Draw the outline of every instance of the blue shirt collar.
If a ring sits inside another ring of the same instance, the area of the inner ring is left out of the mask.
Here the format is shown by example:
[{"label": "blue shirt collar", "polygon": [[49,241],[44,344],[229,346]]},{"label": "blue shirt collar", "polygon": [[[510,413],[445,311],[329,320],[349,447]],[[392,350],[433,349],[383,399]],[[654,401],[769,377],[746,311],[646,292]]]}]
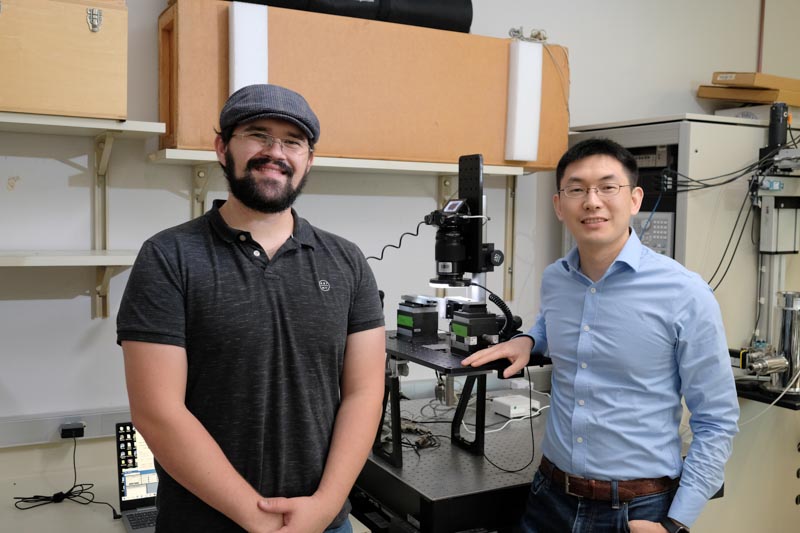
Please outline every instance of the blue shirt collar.
[{"label": "blue shirt collar", "polygon": [[[616,263],[620,263],[628,265],[635,272],[639,270],[642,250],[643,246],[634,229],[630,227],[630,235],[625,245],[609,269],[610,272]],[[573,246],[571,250],[559,262],[566,271],[574,271],[579,272],[579,256],[577,246]]]}]

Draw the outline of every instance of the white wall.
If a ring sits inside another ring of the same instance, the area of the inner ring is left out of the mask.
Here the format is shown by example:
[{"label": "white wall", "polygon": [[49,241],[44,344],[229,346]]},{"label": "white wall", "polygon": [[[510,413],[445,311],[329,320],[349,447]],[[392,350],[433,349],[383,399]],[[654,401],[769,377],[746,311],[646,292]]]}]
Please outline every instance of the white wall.
[{"label": "white wall", "polygon": [[800,2],[794,2],[790,0],[766,0],[764,40],[762,66],[762,71],[768,73],[781,76],[800,78],[800,63],[797,59],[796,51],[800,48],[800,32],[797,27],[800,22]]},{"label": "white wall", "polygon": [[[711,112],[719,104],[694,98],[696,85],[710,82],[713,70],[755,71],[759,0],[653,1],[630,0],[594,1],[474,0],[473,33],[505,38],[510,27],[545,28],[552,42],[569,48],[571,81],[571,126],[690,112]],[[0,419],[29,418],[63,410],[79,412],[124,408],[126,400],[120,350],[115,344],[115,319],[91,320],[89,292],[94,274],[88,269],[10,269],[0,270]],[[90,244],[90,174],[85,154],[91,152],[91,140],[0,133],[0,249],[33,248],[87,248]],[[298,203],[299,212],[315,224],[341,234],[358,243],[366,254],[375,255],[385,243],[396,243],[401,232],[413,230],[422,216],[434,209],[434,178],[373,176],[369,188],[362,187],[362,176],[326,173],[315,177]],[[155,142],[124,141],[115,146],[110,177],[110,246],[135,247],[156,231],[189,218],[190,169],[145,164],[145,154],[155,149]],[[551,210],[552,173],[521,177],[518,185],[515,278],[516,297],[510,306],[530,327],[538,305],[538,288],[542,268],[560,254],[560,229]],[[166,6],[166,0],[129,1],[129,119],[157,122],[157,16]],[[429,293],[426,280],[433,275],[433,228],[423,226],[419,239],[405,239],[401,250],[388,249],[385,261],[373,264],[380,286],[387,291],[387,322],[391,328],[398,298],[404,293]],[[798,20],[797,0],[770,0],[767,4],[769,27],[781,29],[769,33],[765,71],[798,77],[794,52],[798,38],[789,34],[790,21]],[[501,247],[504,203],[501,182],[486,180],[491,215],[490,240]],[[112,317],[116,313],[127,274],[114,277],[111,286]],[[741,513],[745,502],[726,499],[713,505],[723,515]],[[501,290],[500,274],[489,275],[490,288]],[[415,369],[414,378],[430,378],[430,373]],[[224,194],[218,182],[212,197]]]},{"label": "white wall", "polygon": [[[671,114],[708,111],[712,107],[694,97],[697,85],[710,82],[713,70],[754,71],[756,65],[759,4],[758,0],[679,0],[667,2],[632,0],[613,0],[602,2],[587,0],[557,1],[506,0],[502,1],[473,0],[474,12],[473,33],[502,37],[508,35],[508,28],[522,26],[527,31],[534,28],[545,29],[551,42],[568,47],[572,82],[570,103],[573,126]],[[792,0],[781,0],[788,5]]]}]

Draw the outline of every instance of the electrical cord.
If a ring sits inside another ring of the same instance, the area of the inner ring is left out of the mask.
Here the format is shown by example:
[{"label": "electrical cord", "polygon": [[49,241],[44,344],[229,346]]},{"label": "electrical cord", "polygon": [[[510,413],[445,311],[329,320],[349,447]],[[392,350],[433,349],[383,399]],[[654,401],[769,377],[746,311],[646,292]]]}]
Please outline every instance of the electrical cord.
[{"label": "electrical cord", "polygon": [[[725,258],[734,238],[736,231],[747,201],[752,195],[752,187],[758,179],[759,172],[764,162],[769,160],[779,151],[788,146],[797,146],[799,141],[791,134],[792,141],[771,151],[757,161],[738,170],[704,179],[698,180],[671,169],[665,169],[662,174],[665,178],[671,174],[678,178],[683,178],[685,182],[677,181],[678,193],[687,192],[721,186],[731,183],[751,173],[757,173],[752,179],[751,186],[746,193],[741,205],[724,250],[719,262],[708,281],[709,286],[713,285],[712,290],[715,291],[720,287],[733,263],[750,216],[754,209],[749,209],[742,225],[732,253],[719,280],[715,282],[713,281],[725,262]],[[728,178],[720,182],[710,182],[723,178]],[[751,225],[751,242],[753,238],[753,229]]]},{"label": "electrical cord", "polygon": [[[764,163],[770,160],[782,149],[793,147],[797,147],[800,140],[795,138],[792,133],[791,141],[772,150],[755,162],[737,170],[703,179],[696,179],[672,169],[665,169],[662,174],[666,177],[673,176],[677,179],[676,188],[678,193],[683,193],[697,190],[722,186],[737,180],[761,169]],[[720,182],[713,182],[711,181],[728,178]]]},{"label": "electrical cord", "polygon": [[710,285],[721,267],[727,254],[729,248],[732,241],[742,213],[749,197],[750,197],[749,190],[744,198],[739,210],[730,235],[727,242],[722,255],[718,264],[708,281]]},{"label": "electrical cord", "polygon": [[35,495],[27,497],[14,497],[15,501],[14,506],[20,510],[27,510],[52,503],[59,503],[66,500],[83,505],[96,504],[106,505],[111,508],[115,520],[122,517],[110,503],[102,501],[94,501],[95,495],[91,490],[95,485],[91,483],[87,483],[77,484],[76,452],[77,446],[77,440],[73,436],[73,469],[74,475],[72,487],[65,492],[57,492],[50,496],[39,495]]},{"label": "electrical cord", "polygon": [[[489,431],[485,431],[485,434],[497,433],[503,430],[507,427],[513,422],[522,421],[526,420],[530,418],[537,418],[542,415],[540,413],[550,407],[548,406],[544,406],[536,410],[536,412],[530,415],[517,417],[513,417],[504,422],[501,427]],[[462,426],[466,432],[471,434],[475,434],[475,432],[469,428],[470,425],[474,426],[474,424],[468,424],[462,421]],[[489,425],[488,427],[493,427]]]},{"label": "electrical cord", "polygon": [[505,319],[504,325],[499,332],[498,336],[502,341],[510,339],[512,335],[521,324],[521,319],[517,322],[510,309],[502,299],[496,294],[487,288],[477,283],[470,281],[469,285],[478,287],[489,294],[489,300],[493,302],[502,312]]},{"label": "electrical cord", "polygon": [[795,383],[800,377],[800,370],[797,371],[793,377],[786,387],[777,398],[759,413],[750,418],[745,421],[738,424],[740,428],[745,425],[749,424],[760,417],[764,414],[778,402],[788,391]]},{"label": "electrical cord", "polygon": [[754,345],[757,340],[758,332],[758,326],[761,316],[761,311],[764,304],[761,303],[762,278],[763,258],[764,254],[759,252],[758,257],[757,283],[756,288],[756,316],[752,335],[749,344]]},{"label": "electrical cord", "polygon": [[[414,441],[404,436],[400,445],[404,448],[412,448],[419,457],[419,451],[426,448],[438,448],[442,443],[437,439],[452,439],[447,435],[435,434],[427,429],[416,427],[420,425],[431,424],[452,423],[452,419],[439,417],[436,408],[432,405],[439,400],[433,399],[420,409],[420,415],[425,416],[422,411],[427,407],[432,408],[437,416],[423,420],[414,419],[410,417],[401,417],[401,432],[421,435]],[[522,467],[515,469],[507,469],[497,464],[488,457],[484,451],[483,458],[492,466],[506,473],[516,473],[526,469],[532,464],[535,458],[535,448],[533,419],[539,417],[543,411],[549,408],[549,404],[540,408],[533,415],[515,418],[502,422],[486,425],[485,428],[491,428],[502,423],[500,428],[484,432],[487,434],[495,433],[504,429],[512,422],[529,419],[532,448],[530,460]],[[529,398],[532,404],[533,399],[532,394],[536,392],[550,398],[550,394],[533,390],[530,370],[526,368],[525,371],[528,382]],[[476,424],[462,421],[462,426],[469,434],[474,434],[474,430],[469,429]],[[447,412],[455,410],[453,407],[448,407]]]},{"label": "electrical cord", "polygon": [[[712,290],[716,291],[722,283],[732,265],[749,219],[753,209],[748,209],[737,240],[733,251],[730,257],[728,264],[721,277]],[[744,202],[733,226],[731,235],[721,258],[720,263],[709,281],[710,285],[724,258],[725,254],[730,244],[743,208],[744,208]],[[746,202],[749,196],[749,192],[744,201]]]},{"label": "electrical cord", "polygon": [[[734,171],[703,179],[694,179],[673,169],[663,169],[662,178],[673,176],[677,179],[676,188],[676,193],[684,193],[726,185],[759,170],[763,164],[779,151],[781,147],[770,152],[756,162]],[[720,287],[733,263],[750,216],[752,209],[749,210],[742,225],[733,251],[723,271],[722,277],[715,283],[715,279],[725,263],[726,256],[736,234],[737,228],[748,199],[752,196],[751,187],[747,190],[721,257],[714,271],[707,282],[714,292]],[[649,217],[645,227],[649,227]],[[752,238],[752,226],[751,228],[751,240]],[[751,185],[756,182],[752,180]],[[723,179],[723,181],[713,181]],[[758,179],[754,176],[753,180]]]},{"label": "electrical cord", "polygon": [[663,196],[663,191],[664,190],[660,191],[653,208],[648,218],[643,226],[642,231],[640,237],[639,235],[640,241],[644,237],[651,224],[654,215],[658,207]]},{"label": "electrical cord", "polygon": [[712,290],[714,292],[720,287],[733,263],[737,251],[743,235],[752,210],[749,210],[745,219],[741,230],[735,246],[730,259],[726,268],[722,275],[722,276]]},{"label": "electrical cord", "polygon": [[420,228],[425,222],[424,220],[419,222],[414,233],[408,232],[404,232],[400,237],[397,245],[392,244],[388,244],[384,246],[381,250],[379,257],[374,256],[370,256],[366,257],[366,260],[374,259],[378,261],[383,260],[384,254],[387,248],[391,248],[400,249],[404,236],[409,235],[413,237],[419,236],[419,232]]},{"label": "electrical cord", "polygon": [[[529,416],[528,419],[530,424],[531,446],[531,456],[529,461],[522,467],[515,469],[507,469],[497,464],[489,458],[484,449],[483,457],[488,463],[499,470],[508,473],[516,473],[526,469],[534,462],[535,456],[535,443],[534,434],[533,419],[539,416],[544,409],[550,406],[546,406],[537,410],[537,416]],[[532,394],[533,390],[533,386],[529,369],[526,366],[525,372],[528,382],[528,392],[529,400],[532,406],[533,399]]]}]

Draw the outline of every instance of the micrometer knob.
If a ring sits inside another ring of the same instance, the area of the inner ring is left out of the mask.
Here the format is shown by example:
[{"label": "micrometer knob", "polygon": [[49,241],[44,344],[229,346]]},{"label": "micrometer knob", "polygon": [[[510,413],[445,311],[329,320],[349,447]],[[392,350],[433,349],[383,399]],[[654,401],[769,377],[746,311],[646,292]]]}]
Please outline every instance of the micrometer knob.
[{"label": "micrometer knob", "polygon": [[504,260],[504,255],[502,251],[498,250],[493,250],[490,255],[489,259],[491,264],[494,266],[499,266],[503,264]]}]

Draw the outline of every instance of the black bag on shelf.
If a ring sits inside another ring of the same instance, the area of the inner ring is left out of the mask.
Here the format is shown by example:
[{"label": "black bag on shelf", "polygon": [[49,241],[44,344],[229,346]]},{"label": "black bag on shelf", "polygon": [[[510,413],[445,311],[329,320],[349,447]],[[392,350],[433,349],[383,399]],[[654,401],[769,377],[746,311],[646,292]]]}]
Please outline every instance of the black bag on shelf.
[{"label": "black bag on shelf", "polygon": [[473,15],[472,0],[240,0],[250,3],[360,18],[439,29],[469,33]]},{"label": "black bag on shelf", "polygon": [[377,19],[381,0],[308,0],[308,11],[375,20]]},{"label": "black bag on shelf", "polygon": [[[236,0],[255,4],[266,5],[275,7],[288,8],[302,10],[309,10],[309,0]],[[235,0],[228,0],[233,1]]]},{"label": "black bag on shelf", "polygon": [[473,15],[472,0],[381,0],[379,20],[391,22],[454,31],[469,33]]}]

